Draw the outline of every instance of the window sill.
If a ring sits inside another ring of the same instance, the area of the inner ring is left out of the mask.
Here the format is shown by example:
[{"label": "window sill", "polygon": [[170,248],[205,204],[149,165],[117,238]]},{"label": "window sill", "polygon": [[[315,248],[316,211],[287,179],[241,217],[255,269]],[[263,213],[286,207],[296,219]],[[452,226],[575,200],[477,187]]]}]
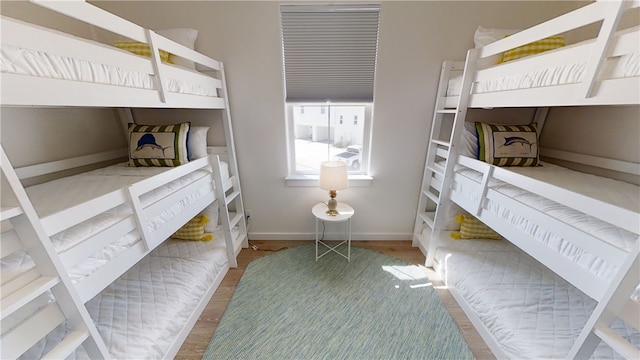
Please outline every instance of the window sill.
[{"label": "window sill", "polygon": [[[290,175],[285,178],[286,186],[291,187],[317,187],[319,180],[319,175]],[[371,186],[373,181],[373,177],[366,175],[349,175],[349,187],[364,187]]]}]

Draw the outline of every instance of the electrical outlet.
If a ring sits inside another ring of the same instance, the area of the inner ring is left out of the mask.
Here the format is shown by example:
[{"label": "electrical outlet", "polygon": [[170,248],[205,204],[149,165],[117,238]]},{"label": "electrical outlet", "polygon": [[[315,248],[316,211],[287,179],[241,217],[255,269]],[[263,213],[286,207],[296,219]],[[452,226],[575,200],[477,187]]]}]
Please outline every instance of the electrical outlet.
[{"label": "electrical outlet", "polygon": [[246,210],[245,213],[245,218],[248,220],[252,215],[251,211],[250,210]]}]

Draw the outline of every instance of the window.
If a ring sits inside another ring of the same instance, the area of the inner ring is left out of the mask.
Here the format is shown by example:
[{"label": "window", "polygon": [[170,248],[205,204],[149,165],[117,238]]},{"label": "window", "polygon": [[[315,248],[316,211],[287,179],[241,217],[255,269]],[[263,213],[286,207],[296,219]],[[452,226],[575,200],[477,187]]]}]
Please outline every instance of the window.
[{"label": "window", "polygon": [[[303,105],[295,104],[288,105],[290,135],[291,141],[288,148],[296,155],[290,158],[291,174],[318,174],[320,162],[327,160],[339,160],[347,162],[350,174],[366,174],[366,167],[368,154],[362,150],[367,148],[369,143],[368,135],[370,132],[366,122],[358,124],[349,125],[341,120],[344,116],[351,117],[357,116],[366,119],[370,117],[371,111],[371,104],[355,103],[351,104],[339,104],[321,105],[305,104],[305,114],[300,113],[299,109]],[[323,114],[321,108],[326,107],[327,111]],[[336,123],[342,125],[337,127]]]},{"label": "window", "polygon": [[[349,164],[350,174],[367,174],[367,169],[371,131],[371,120],[378,34],[379,5],[281,5],[282,39],[286,96],[289,168],[290,175],[314,175],[319,173],[320,163],[326,160],[344,160]],[[342,121],[346,119],[354,119],[353,123]]]}]

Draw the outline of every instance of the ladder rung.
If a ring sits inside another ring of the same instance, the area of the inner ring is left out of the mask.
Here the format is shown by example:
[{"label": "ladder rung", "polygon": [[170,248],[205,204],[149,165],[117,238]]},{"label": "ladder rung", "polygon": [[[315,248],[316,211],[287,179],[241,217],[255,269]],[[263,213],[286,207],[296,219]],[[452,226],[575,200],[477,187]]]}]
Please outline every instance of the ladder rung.
[{"label": "ladder rung", "polygon": [[16,291],[10,295],[2,299],[1,310],[1,317],[2,319],[24,306],[37,297],[53,287],[60,281],[57,277],[47,276],[42,276],[28,284],[24,287]]},{"label": "ladder rung", "polygon": [[593,332],[612,348],[617,352],[624,357],[628,359],[640,359],[640,349],[637,348],[610,328],[608,327],[596,327]]},{"label": "ladder rung", "polygon": [[16,206],[14,207],[1,207],[0,210],[0,219],[3,221],[8,220],[15,217],[20,215],[23,214],[23,210],[20,206]]},{"label": "ladder rung", "polygon": [[423,191],[424,196],[425,195],[435,203],[438,204],[439,202],[439,197],[436,195],[427,190]]},{"label": "ladder rung", "polygon": [[434,178],[432,178],[431,181],[430,186],[434,188],[439,191],[442,191],[443,183],[440,179]]},{"label": "ladder rung", "polygon": [[442,166],[436,163],[432,164],[433,165],[428,166],[428,169],[433,172],[442,175],[444,175],[445,171],[445,168]]},{"label": "ladder rung", "polygon": [[8,296],[14,292],[25,286],[29,283],[35,280],[41,276],[41,275],[35,267],[31,267],[19,275],[7,281],[2,284],[2,290],[0,295],[4,296]]},{"label": "ladder rung", "polygon": [[0,243],[0,253],[3,258],[23,249],[23,246],[16,233],[13,229],[11,229],[2,233],[1,237],[2,241]]},{"label": "ladder rung", "polygon": [[626,303],[619,315],[626,323],[634,328],[640,332],[640,303],[630,298]]},{"label": "ladder rung", "polygon": [[227,191],[231,188],[232,188],[235,182],[235,176],[230,176],[223,184],[223,191]]},{"label": "ladder rung", "polygon": [[232,228],[236,226],[240,221],[243,217],[243,214],[241,213],[230,213],[230,215],[233,214],[235,214],[231,217],[230,222],[230,228]]},{"label": "ladder rung", "polygon": [[233,238],[233,232],[231,233],[232,235],[232,241],[234,249],[234,251],[237,257],[237,255],[243,247],[244,241],[246,235],[243,231],[239,230],[235,238]]},{"label": "ladder rung", "polygon": [[440,147],[439,147],[437,148],[436,149],[436,155],[443,158],[448,159],[449,151]]},{"label": "ladder rung", "polygon": [[70,333],[41,359],[65,359],[75,351],[89,336],[88,331],[77,330]]},{"label": "ladder rung", "polygon": [[227,205],[229,204],[237,198],[240,194],[240,192],[239,191],[235,191],[225,197],[225,202]]},{"label": "ladder rung", "polygon": [[450,143],[445,141],[434,139],[432,139],[431,142],[438,145],[449,147],[450,145]]},{"label": "ladder rung", "polygon": [[2,352],[0,355],[1,358],[17,358],[48,334],[52,330],[63,322],[65,318],[59,308],[57,303],[50,303],[27,319],[9,333],[2,336]]},{"label": "ladder rung", "polygon": [[437,113],[446,114],[453,114],[457,113],[457,109],[451,109],[445,108],[447,109],[441,109],[436,111]]},{"label": "ladder rung", "polygon": [[435,212],[420,212],[419,215],[422,220],[432,229],[433,229],[434,223]]}]

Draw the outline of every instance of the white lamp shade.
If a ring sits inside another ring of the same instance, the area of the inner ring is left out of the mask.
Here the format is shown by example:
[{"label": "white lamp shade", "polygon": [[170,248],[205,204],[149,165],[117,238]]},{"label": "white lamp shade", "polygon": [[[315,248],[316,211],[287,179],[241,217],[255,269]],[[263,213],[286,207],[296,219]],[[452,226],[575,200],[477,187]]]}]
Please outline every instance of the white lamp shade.
[{"label": "white lamp shade", "polygon": [[348,188],[347,164],[342,161],[326,161],[321,163],[320,176],[320,188],[326,190],[342,190]]}]

